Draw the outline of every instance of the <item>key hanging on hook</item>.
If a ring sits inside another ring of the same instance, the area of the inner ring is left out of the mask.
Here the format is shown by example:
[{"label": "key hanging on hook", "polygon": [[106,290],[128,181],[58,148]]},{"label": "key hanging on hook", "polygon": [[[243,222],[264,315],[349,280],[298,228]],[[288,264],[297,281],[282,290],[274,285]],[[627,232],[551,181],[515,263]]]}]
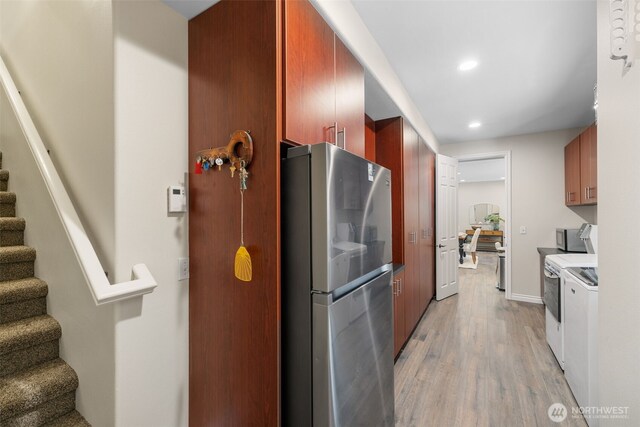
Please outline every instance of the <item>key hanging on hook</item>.
[{"label": "key hanging on hook", "polygon": [[240,165],[239,177],[240,181],[240,190],[242,191],[247,189],[247,187],[246,182],[249,174],[246,169],[246,165],[244,160],[241,160]]}]

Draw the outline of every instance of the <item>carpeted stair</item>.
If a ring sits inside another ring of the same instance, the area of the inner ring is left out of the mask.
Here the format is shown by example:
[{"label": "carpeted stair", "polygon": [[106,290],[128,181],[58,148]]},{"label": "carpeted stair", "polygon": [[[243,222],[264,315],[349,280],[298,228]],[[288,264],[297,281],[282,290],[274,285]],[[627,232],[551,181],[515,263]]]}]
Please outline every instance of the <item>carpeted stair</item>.
[{"label": "carpeted stair", "polygon": [[2,157],[0,152],[0,427],[34,427],[38,426],[77,427],[90,425],[75,409],[75,392],[78,386],[78,378],[74,370],[59,357],[58,347],[62,331],[59,323],[47,314],[46,298],[48,291],[47,283],[34,277],[35,250],[24,245],[25,219],[15,217],[16,194],[8,192],[9,173],[1,169]]}]

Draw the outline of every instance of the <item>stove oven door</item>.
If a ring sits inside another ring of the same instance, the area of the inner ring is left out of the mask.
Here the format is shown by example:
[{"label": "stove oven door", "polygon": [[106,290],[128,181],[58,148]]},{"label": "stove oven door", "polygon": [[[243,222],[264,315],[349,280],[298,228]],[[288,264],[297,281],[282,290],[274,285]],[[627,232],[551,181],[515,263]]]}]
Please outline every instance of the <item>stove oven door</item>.
[{"label": "stove oven door", "polygon": [[552,271],[545,267],[544,272],[544,294],[543,299],[546,306],[555,319],[559,322],[561,322],[561,280],[559,276]]}]

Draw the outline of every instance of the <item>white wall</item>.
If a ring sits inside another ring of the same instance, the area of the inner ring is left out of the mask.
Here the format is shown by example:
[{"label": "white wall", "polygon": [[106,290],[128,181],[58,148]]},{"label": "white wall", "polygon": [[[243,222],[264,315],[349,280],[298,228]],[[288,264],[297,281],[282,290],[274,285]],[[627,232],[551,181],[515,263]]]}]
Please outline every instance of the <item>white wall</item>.
[{"label": "white wall", "polygon": [[[453,144],[441,144],[440,153],[449,156],[457,156],[505,151],[511,151],[512,185],[512,214],[512,294],[525,296],[540,297],[539,266],[539,255],[536,247],[555,247],[555,228],[567,226],[575,227],[584,222],[596,222],[596,207],[567,208],[564,204],[564,146],[580,133],[580,129],[566,130],[508,137],[482,141]],[[526,226],[527,234],[518,234],[520,226]]]},{"label": "white wall", "polygon": [[[504,181],[486,181],[484,182],[460,182],[458,188],[458,231],[470,230],[470,207],[479,203],[488,203],[500,206],[500,216],[506,219],[507,195]],[[504,223],[500,221],[500,229],[504,229]]]},{"label": "white wall", "polygon": [[72,199],[106,269],[113,272],[114,238],[113,54],[113,39],[111,2],[102,0],[54,1],[39,0],[33,1],[0,1],[0,52],[19,89],[45,144],[51,151],[51,157],[70,193]]},{"label": "white wall", "polygon": [[188,422],[189,343],[188,338],[188,281],[178,282],[178,257],[188,257],[188,214],[167,214],[167,186],[174,184],[185,184],[185,174],[188,169],[188,28],[186,19],[159,1],[116,1],[114,5],[115,57],[116,225],[116,280],[128,280],[134,263],[145,262],[159,284],[151,295],[118,304],[116,311],[116,426],[186,426]]},{"label": "white wall", "polygon": [[640,199],[638,161],[640,154],[640,62],[637,60],[629,72],[623,75],[621,61],[609,60],[609,2],[600,0],[598,4],[598,153],[599,279],[599,329],[598,333],[600,404],[604,406],[629,406],[629,420],[602,420],[601,426],[640,426],[640,374],[638,368],[640,357],[640,282],[637,265],[639,256],[637,224],[640,211]]},{"label": "white wall", "polygon": [[49,291],[47,299],[48,311],[61,325],[63,333],[60,343],[60,355],[79,375],[79,386],[76,396],[76,407],[94,426],[113,425],[114,401],[114,355],[113,306],[96,307],[86,282],[45,185],[39,174],[36,163],[6,98],[4,91],[0,88],[0,151],[3,155],[3,168],[10,172],[9,189],[17,194],[17,215],[26,219],[25,244],[34,247],[37,251],[35,275],[48,283]]},{"label": "white wall", "polygon": [[49,312],[63,324],[62,355],[79,374],[78,409],[93,426],[182,426],[188,424],[188,281],[177,282],[177,258],[188,256],[187,214],[169,216],[166,211],[166,188],[172,184],[184,184],[188,164],[187,155],[188,127],[187,20],[158,0],[141,2],[88,0],[62,2],[40,1],[0,1],[0,51],[20,86],[24,98],[64,180],[112,281],[130,280],[132,264],[146,263],[159,285],[152,294],[99,308],[95,306],[25,144],[20,141],[5,102],[0,102],[0,148],[4,151],[6,167],[11,168],[11,188],[19,191],[18,212],[27,218],[27,242],[38,249],[37,274],[50,283]]},{"label": "white wall", "polygon": [[[51,150],[51,156],[68,188],[105,267],[113,272],[114,247],[113,142],[113,73],[111,4],[98,0],[86,0],[82,2],[0,1],[0,52],[15,81],[45,143]],[[76,396],[76,407],[93,426],[108,426],[114,424],[114,353],[113,306],[96,307],[61,224],[31,154],[3,95],[0,104],[0,149],[3,153],[4,167],[10,171],[10,188],[18,194],[17,213],[28,221],[24,240],[37,250],[36,275],[49,284],[48,311],[62,325],[63,335],[60,342],[60,354],[79,374],[79,386]]]}]

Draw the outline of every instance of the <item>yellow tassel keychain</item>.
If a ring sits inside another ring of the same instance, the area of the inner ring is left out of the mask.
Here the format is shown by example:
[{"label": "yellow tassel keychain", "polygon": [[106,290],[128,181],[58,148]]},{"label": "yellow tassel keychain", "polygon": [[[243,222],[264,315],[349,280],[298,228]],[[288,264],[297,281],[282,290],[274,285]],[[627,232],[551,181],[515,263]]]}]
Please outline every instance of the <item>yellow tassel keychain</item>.
[{"label": "yellow tassel keychain", "polygon": [[252,264],[250,255],[244,245],[244,201],[243,196],[246,189],[246,180],[248,176],[245,166],[245,162],[241,160],[241,166],[239,175],[240,177],[241,212],[241,245],[236,253],[234,266],[235,276],[240,280],[247,282],[251,281],[252,277]]}]

